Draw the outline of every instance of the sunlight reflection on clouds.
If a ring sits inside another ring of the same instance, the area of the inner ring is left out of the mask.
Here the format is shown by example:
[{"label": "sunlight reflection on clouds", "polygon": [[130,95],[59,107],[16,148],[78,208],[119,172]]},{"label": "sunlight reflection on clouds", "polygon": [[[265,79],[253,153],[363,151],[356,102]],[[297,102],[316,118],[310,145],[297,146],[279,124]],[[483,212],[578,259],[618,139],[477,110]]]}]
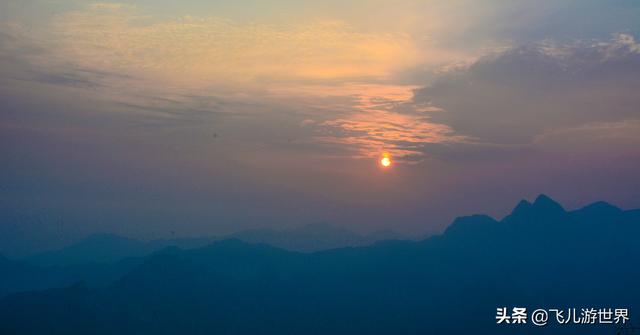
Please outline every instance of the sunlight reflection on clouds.
[{"label": "sunlight reflection on clouds", "polygon": [[459,142],[465,138],[455,134],[452,129],[445,125],[429,122],[430,114],[442,112],[439,108],[414,104],[412,100],[414,90],[417,86],[349,83],[339,86],[318,86],[293,89],[298,94],[311,94],[330,97],[348,97],[349,99],[340,106],[343,113],[336,117],[321,121],[305,120],[301,126],[315,125],[317,133],[314,139],[321,143],[342,146],[355,158],[379,157],[383,152],[387,152],[400,161],[406,162],[420,160],[424,155],[423,145],[429,143]]}]

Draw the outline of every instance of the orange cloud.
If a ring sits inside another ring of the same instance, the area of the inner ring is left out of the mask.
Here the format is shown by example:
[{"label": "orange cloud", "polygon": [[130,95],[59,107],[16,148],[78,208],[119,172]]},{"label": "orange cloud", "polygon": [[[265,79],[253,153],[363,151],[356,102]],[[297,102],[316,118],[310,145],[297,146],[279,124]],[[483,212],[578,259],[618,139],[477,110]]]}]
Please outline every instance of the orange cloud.
[{"label": "orange cloud", "polygon": [[317,21],[304,24],[286,24],[240,23],[216,17],[183,17],[178,19],[155,21],[134,7],[110,4],[89,6],[84,9],[59,16],[52,25],[52,34],[59,52],[70,61],[107,70],[121,71],[187,83],[249,82],[277,80],[334,79],[376,77],[384,77],[399,69],[417,63],[419,56],[410,36],[402,34],[365,33],[356,31],[345,23],[330,21]]},{"label": "orange cloud", "polygon": [[285,94],[310,95],[329,97],[347,97],[351,98],[346,102],[332,106],[333,113],[338,113],[339,117],[319,122],[304,121],[303,126],[318,126],[318,132],[315,139],[320,142],[344,147],[347,151],[354,152],[353,157],[379,157],[381,153],[386,152],[400,160],[424,156],[423,145],[427,143],[460,142],[464,140],[463,137],[455,135],[452,129],[444,125],[429,121],[429,113],[442,112],[439,109],[427,106],[417,106],[411,102],[416,86],[406,85],[392,85],[347,83],[342,85],[298,87],[285,90]]}]

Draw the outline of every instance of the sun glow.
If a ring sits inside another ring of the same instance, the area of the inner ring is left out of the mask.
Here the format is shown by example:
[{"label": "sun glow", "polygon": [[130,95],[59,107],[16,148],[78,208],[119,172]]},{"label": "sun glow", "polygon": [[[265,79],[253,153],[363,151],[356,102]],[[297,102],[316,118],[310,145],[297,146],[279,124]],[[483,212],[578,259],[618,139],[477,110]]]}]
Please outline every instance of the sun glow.
[{"label": "sun glow", "polygon": [[389,156],[388,155],[384,155],[384,157],[380,160],[380,164],[384,167],[390,167],[392,163],[392,162]]}]

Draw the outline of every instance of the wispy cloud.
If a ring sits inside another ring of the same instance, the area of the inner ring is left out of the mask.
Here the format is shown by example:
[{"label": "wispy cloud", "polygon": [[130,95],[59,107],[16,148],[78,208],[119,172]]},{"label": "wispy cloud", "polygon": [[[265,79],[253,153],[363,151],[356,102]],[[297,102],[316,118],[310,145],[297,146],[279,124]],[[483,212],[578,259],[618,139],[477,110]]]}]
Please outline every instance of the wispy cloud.
[{"label": "wispy cloud", "polygon": [[338,21],[316,21],[305,24],[293,24],[239,23],[225,18],[187,16],[175,19],[158,20],[147,15],[136,7],[116,4],[98,4],[58,16],[53,22],[50,33],[56,43],[56,51],[78,64],[149,76],[183,84],[196,82],[202,84],[237,82],[252,82],[262,80],[319,79],[384,77],[400,67],[415,63],[418,55],[409,36],[399,34],[377,34],[356,31],[346,23]]},{"label": "wispy cloud", "polygon": [[378,157],[385,153],[392,155],[398,161],[411,161],[420,160],[424,154],[423,146],[428,143],[442,143],[462,140],[463,138],[454,134],[451,128],[441,124],[436,124],[430,121],[430,115],[441,111],[432,106],[418,106],[412,102],[413,92],[418,87],[410,85],[387,85],[379,84],[347,83],[343,85],[299,87],[283,90],[290,94],[324,97],[324,105],[329,107],[324,115],[316,115],[317,119],[305,119],[302,125],[314,130],[314,139],[320,143],[332,145],[354,158],[367,158]]}]

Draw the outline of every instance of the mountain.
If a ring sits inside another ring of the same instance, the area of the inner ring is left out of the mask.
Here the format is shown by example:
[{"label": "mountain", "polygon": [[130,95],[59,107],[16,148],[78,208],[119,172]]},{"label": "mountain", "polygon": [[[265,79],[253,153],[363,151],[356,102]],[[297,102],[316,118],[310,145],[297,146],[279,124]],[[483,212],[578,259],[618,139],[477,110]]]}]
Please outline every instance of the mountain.
[{"label": "mountain", "polygon": [[232,238],[251,243],[262,243],[293,251],[310,252],[352,246],[362,246],[371,244],[379,240],[388,239],[393,239],[398,236],[390,232],[376,232],[370,235],[365,236],[354,233],[346,229],[323,223],[315,223],[285,230],[273,230],[269,229],[251,230],[243,231],[229,235],[223,238]]},{"label": "mountain", "polygon": [[10,293],[22,291],[43,289],[51,287],[61,287],[72,283],[67,281],[64,276],[57,271],[48,271],[24,262],[10,260],[0,255],[0,297],[4,296]]},{"label": "mountain", "polygon": [[113,263],[92,263],[61,266],[37,266],[24,261],[13,261],[0,256],[0,297],[17,292],[64,287],[82,281],[93,287],[101,287],[111,283],[130,271],[143,261],[141,259],[129,258]]},{"label": "mountain", "polygon": [[[0,272],[3,276],[0,280],[0,297],[15,292],[61,287],[82,281],[91,287],[102,286],[110,283],[131,268],[141,258],[168,247],[176,247],[187,249],[202,247],[215,241],[227,239],[236,239],[253,243],[263,243],[289,250],[308,252],[350,246],[370,245],[379,240],[398,238],[391,231],[379,232],[365,236],[359,235],[344,229],[326,224],[313,224],[285,230],[272,230],[268,229],[243,231],[222,237],[163,239],[144,241],[128,238],[112,234],[93,234],[68,247],[39,254],[28,258],[24,261],[13,261],[0,257]],[[12,265],[3,267],[3,262]]]},{"label": "mountain", "polygon": [[619,220],[624,216],[629,216],[629,213],[625,213],[624,211],[617,207],[602,201],[598,201],[573,212],[569,213],[576,220],[593,224],[612,222]]},{"label": "mountain", "polygon": [[61,266],[74,264],[114,262],[123,258],[145,256],[153,251],[144,242],[112,234],[93,234],[78,242],[70,246],[61,249],[43,253],[33,256],[28,259],[31,263],[44,266],[57,265]]},{"label": "mountain", "polygon": [[393,239],[399,237],[391,232],[378,232],[365,236],[356,234],[348,230],[327,224],[317,223],[284,230],[260,229],[242,231],[221,237],[162,239],[147,241],[143,241],[112,234],[93,234],[65,248],[42,253],[25,259],[32,264],[42,266],[64,266],[94,263],[112,263],[125,258],[146,256],[154,252],[167,247],[174,246],[187,249],[201,247],[217,240],[236,239],[253,243],[263,243],[289,250],[309,252],[349,246],[359,246],[368,245],[383,239]]},{"label": "mountain", "polygon": [[215,238],[170,239],[143,241],[120,236],[113,234],[92,234],[76,243],[62,249],[45,252],[28,258],[27,261],[33,264],[43,266],[65,266],[94,263],[112,263],[126,258],[147,256],[153,252],[169,246],[177,246],[185,248],[200,247],[212,242]]},{"label": "mountain", "polygon": [[640,223],[638,211],[617,210],[606,204],[594,204],[575,211],[567,211],[547,196],[540,196],[532,203],[521,201],[508,216],[501,220],[481,215],[457,218],[443,234],[420,241],[386,241],[363,247],[350,247],[310,253],[294,252],[262,244],[253,244],[234,239],[218,241],[203,247],[185,250],[173,247],[160,250],[145,258],[119,279],[102,288],[93,288],[80,284],[58,289],[14,294],[0,300],[0,333],[9,334],[376,334],[614,334],[616,325],[552,324],[542,328],[531,325],[497,325],[495,321],[497,307],[556,308],[614,308],[628,308],[632,322],[638,322],[634,312],[640,310],[640,242]]},{"label": "mountain", "polygon": [[177,246],[189,248],[201,247],[215,240],[208,238],[192,239],[160,240],[145,242],[110,234],[94,234],[66,248],[36,255],[21,261],[10,260],[0,255],[0,297],[13,293],[32,290],[37,290],[67,286],[81,281],[92,287],[99,287],[111,283],[129,271],[141,261],[143,257],[168,246]]}]

